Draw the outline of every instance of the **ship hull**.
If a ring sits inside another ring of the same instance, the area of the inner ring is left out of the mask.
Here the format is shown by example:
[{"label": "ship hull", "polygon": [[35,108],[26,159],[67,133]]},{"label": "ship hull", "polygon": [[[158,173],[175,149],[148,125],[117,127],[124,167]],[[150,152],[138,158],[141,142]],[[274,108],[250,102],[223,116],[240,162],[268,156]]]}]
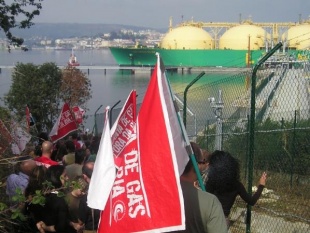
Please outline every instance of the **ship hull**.
[{"label": "ship hull", "polygon": [[[171,50],[156,48],[130,48],[110,47],[110,50],[118,65],[123,66],[154,66],[156,62],[156,53],[158,52],[163,60],[164,64],[171,67],[246,67],[248,62],[247,61],[247,50]],[[253,64],[262,56],[265,51],[261,50],[251,51],[251,63]]]}]

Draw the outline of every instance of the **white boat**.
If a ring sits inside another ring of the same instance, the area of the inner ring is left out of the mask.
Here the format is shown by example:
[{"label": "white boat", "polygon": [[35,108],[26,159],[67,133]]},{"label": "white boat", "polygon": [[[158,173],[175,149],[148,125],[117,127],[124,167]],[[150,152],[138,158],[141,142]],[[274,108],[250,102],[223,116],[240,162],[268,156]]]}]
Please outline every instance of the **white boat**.
[{"label": "white boat", "polygon": [[72,52],[71,55],[69,59],[68,65],[71,66],[79,66],[80,65],[79,62],[78,62],[73,50],[72,48]]}]

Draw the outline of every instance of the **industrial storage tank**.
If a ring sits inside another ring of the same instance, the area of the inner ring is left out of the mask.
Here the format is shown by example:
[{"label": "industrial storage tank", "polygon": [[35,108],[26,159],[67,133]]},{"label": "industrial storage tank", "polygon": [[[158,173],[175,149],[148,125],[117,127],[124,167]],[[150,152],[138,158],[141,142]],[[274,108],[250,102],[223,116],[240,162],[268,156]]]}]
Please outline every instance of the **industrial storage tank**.
[{"label": "industrial storage tank", "polygon": [[193,49],[191,50],[200,49],[211,49],[213,44],[213,42],[212,38],[209,34],[208,32],[201,28],[193,26],[180,26],[167,33],[162,40],[160,44],[160,47],[166,49],[179,49],[186,50]]},{"label": "industrial storage tank", "polygon": [[282,37],[283,41],[286,43],[290,50],[291,49],[302,50],[310,48],[310,25],[309,23],[305,23],[300,25],[294,26],[288,29],[288,30]]},{"label": "industrial storage tank", "polygon": [[[247,50],[249,46],[249,40],[250,42],[250,50],[258,50],[265,47],[265,44],[266,38],[269,39],[270,35],[266,33],[266,31],[262,28],[258,26],[249,24],[241,24],[243,25],[236,26],[231,28],[222,35],[219,41],[219,49],[243,50]],[[249,38],[250,35],[250,40]]]}]

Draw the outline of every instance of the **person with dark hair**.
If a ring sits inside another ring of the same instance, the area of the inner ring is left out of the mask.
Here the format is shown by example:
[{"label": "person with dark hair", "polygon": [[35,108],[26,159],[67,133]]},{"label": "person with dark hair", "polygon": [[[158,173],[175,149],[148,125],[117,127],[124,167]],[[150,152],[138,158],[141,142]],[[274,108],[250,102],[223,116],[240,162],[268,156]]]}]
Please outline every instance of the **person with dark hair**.
[{"label": "person with dark hair", "polygon": [[82,165],[86,156],[86,152],[84,149],[80,149],[75,152],[75,163],[71,164],[66,166],[65,171],[66,169],[66,174],[68,177],[69,181],[71,181],[75,179],[75,177],[80,176],[82,176],[82,169],[83,165]]},{"label": "person with dark hair", "polygon": [[232,207],[238,194],[248,205],[255,205],[261,195],[266,183],[267,175],[264,171],[259,181],[258,189],[252,196],[248,194],[244,186],[240,181],[240,168],[238,160],[229,153],[224,151],[220,151],[216,150],[210,156],[208,171],[208,177],[206,183],[206,191],[211,193],[217,196],[222,205],[223,209],[227,222],[229,228],[230,223],[228,218]]},{"label": "person with dark hair", "polygon": [[29,182],[25,190],[25,194],[24,194],[26,199],[25,206],[25,215],[27,215],[28,216],[29,224],[33,229],[37,230],[36,223],[42,221],[43,219],[42,213],[44,212],[43,205],[37,204],[32,203],[33,197],[37,194],[35,193],[39,191],[43,192],[43,184],[45,180],[45,176],[47,168],[44,166],[36,166],[29,177]]},{"label": "person with dark hair", "polygon": [[74,143],[75,147],[76,150],[81,149],[82,149],[83,143],[80,136],[79,136],[77,132],[73,132],[75,133],[72,133],[72,142]]},{"label": "person with dark hair", "polygon": [[70,220],[72,223],[72,224],[77,226],[78,228],[79,226],[78,216],[79,210],[79,204],[82,197],[86,194],[87,188],[87,184],[83,177],[84,176],[78,176],[73,179],[71,189],[66,195],[66,199],[68,204],[70,216]]},{"label": "person with dark hair", "polygon": [[101,138],[98,136],[94,136],[92,140],[89,148],[90,150],[90,155],[88,157],[87,162],[95,162],[97,154],[99,149],[100,141]]},{"label": "person with dark hair", "polygon": [[75,153],[76,149],[73,141],[69,140],[68,139],[65,143],[67,151],[67,154],[63,156],[62,162],[64,166],[71,165],[69,164],[74,164],[75,162]]},{"label": "person with dark hair", "polygon": [[[194,182],[198,179],[191,159],[187,164],[183,173],[180,178],[184,201],[185,213],[185,224],[186,228],[185,230],[175,231],[173,232],[182,232],[191,233],[195,232],[204,233],[227,233],[227,228],[223,211],[220,203],[216,196],[212,194],[202,191],[194,187]],[[194,154],[198,168],[202,173],[206,168],[206,158],[204,157],[198,144],[191,142],[191,144]]]},{"label": "person with dark hair", "polygon": [[[91,209],[87,204],[87,195],[86,195],[81,198],[79,206],[79,223],[81,227],[84,227],[84,231],[82,232],[87,233],[96,232],[98,225],[100,217],[100,210],[95,209]],[[87,162],[83,165],[82,169],[82,173],[85,181],[89,184],[91,180],[91,178],[93,171],[94,166],[94,162]]]},{"label": "person with dark hair", "polygon": [[64,232],[62,233],[69,232],[76,232],[71,223],[70,218],[68,206],[64,196],[59,196],[58,194],[60,190],[64,184],[65,180],[65,167],[61,165],[50,166],[47,170],[46,175],[46,179],[53,187],[52,191],[45,195],[45,201],[43,217],[43,221],[41,221],[36,224],[39,231],[42,232],[59,232],[57,233]]},{"label": "person with dark hair", "polygon": [[61,161],[62,163],[63,156],[67,154],[68,152],[67,153],[67,148],[65,144],[65,141],[61,140],[60,140],[56,142],[55,147],[55,148],[52,153],[51,159],[60,163]]}]

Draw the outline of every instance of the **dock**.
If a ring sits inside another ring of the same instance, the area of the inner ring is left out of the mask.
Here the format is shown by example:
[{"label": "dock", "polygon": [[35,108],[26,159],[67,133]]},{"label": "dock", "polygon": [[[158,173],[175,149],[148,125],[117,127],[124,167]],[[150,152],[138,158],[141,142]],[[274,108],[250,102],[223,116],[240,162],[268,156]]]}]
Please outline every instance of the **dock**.
[{"label": "dock", "polygon": [[[91,70],[103,70],[105,75],[108,70],[130,71],[132,74],[139,73],[150,73],[154,70],[154,66],[124,66],[112,65],[104,66],[84,65],[82,66],[76,66],[75,68],[85,71],[89,74]],[[174,66],[166,66],[166,71],[170,73],[193,73],[205,71],[206,72],[241,72],[249,68],[241,68],[219,67],[204,67]],[[12,69],[16,66],[8,66],[0,65],[0,74],[2,69]],[[58,65],[59,68],[62,69],[66,68],[68,66]]]}]

